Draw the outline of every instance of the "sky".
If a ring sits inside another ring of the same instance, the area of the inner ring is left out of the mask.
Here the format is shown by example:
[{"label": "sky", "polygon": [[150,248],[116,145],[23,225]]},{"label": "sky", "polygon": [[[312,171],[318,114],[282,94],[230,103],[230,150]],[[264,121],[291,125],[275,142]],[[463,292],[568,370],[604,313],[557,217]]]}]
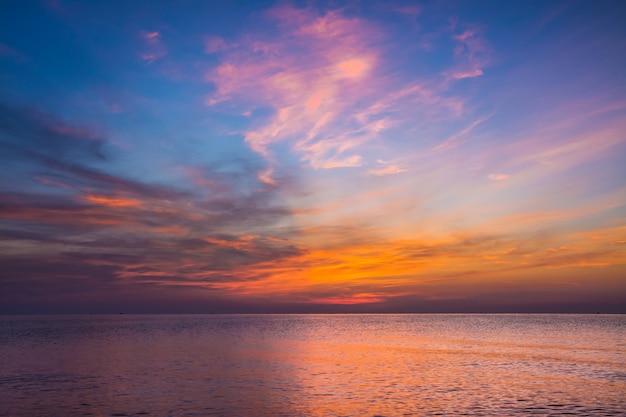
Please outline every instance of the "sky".
[{"label": "sky", "polygon": [[273,313],[396,312],[626,312],[626,25],[626,3],[619,1],[228,1],[109,1],[27,0],[0,4],[0,313]]}]

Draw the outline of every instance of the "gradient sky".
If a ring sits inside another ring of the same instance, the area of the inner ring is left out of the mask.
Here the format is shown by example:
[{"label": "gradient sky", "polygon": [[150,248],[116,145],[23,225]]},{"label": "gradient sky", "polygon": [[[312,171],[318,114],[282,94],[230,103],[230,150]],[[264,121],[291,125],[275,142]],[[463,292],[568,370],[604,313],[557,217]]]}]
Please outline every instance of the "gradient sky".
[{"label": "gradient sky", "polygon": [[3,2],[0,11],[0,310],[7,313],[118,312],[411,312],[519,311],[626,312],[626,24],[626,1],[357,1],[299,2],[245,1],[92,1],[44,0]]}]

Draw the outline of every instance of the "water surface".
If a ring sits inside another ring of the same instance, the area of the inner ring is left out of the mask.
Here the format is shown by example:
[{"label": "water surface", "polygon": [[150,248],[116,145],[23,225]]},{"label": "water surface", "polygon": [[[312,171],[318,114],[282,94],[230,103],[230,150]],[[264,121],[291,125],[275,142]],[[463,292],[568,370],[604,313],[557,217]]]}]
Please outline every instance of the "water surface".
[{"label": "water surface", "polygon": [[201,315],[27,316],[0,318],[0,416],[316,416],[402,416],[460,415],[491,416],[546,415],[607,416],[626,415],[626,315],[414,315]]}]

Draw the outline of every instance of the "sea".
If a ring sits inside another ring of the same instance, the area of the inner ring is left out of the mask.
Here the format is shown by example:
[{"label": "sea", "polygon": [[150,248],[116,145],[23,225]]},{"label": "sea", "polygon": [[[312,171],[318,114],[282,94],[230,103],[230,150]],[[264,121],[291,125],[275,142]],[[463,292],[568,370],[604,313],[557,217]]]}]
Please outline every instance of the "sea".
[{"label": "sea", "polygon": [[0,316],[0,416],[14,417],[117,416],[422,416],[611,416],[626,415],[626,315],[482,314],[333,314],[325,315],[128,315]]}]

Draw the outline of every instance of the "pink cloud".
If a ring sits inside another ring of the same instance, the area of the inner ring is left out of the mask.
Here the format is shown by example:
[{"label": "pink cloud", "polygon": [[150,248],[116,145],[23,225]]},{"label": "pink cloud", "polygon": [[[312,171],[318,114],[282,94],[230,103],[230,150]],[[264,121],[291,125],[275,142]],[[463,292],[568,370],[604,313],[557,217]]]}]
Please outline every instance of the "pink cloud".
[{"label": "pink cloud", "polygon": [[160,33],[156,31],[150,32],[141,31],[141,35],[147,42],[151,44],[155,44],[159,42],[161,37]]},{"label": "pink cloud", "polygon": [[393,9],[396,12],[411,18],[416,18],[421,12],[421,8],[417,6],[410,5],[410,6],[397,7]]},{"label": "pink cloud", "polygon": [[[212,37],[205,39],[205,51],[216,55],[220,63],[205,74],[205,81],[214,84],[214,92],[205,98],[205,103],[216,111],[233,111],[237,114],[244,114],[254,107],[273,108],[273,114],[263,120],[251,118],[251,128],[244,132],[245,141],[251,149],[265,157],[272,165],[278,163],[274,153],[277,143],[285,146],[314,169],[366,166],[369,153],[390,129],[401,124],[412,127],[419,123],[427,124],[444,119],[457,118],[464,112],[464,100],[445,93],[447,86],[438,79],[418,81],[413,74],[406,74],[407,78],[389,74],[389,63],[384,58],[385,34],[370,21],[346,16],[339,10],[321,14],[312,10],[283,6],[270,10],[263,16],[277,29],[278,33],[249,33],[231,42]],[[459,41],[474,45],[473,34],[460,35]],[[472,76],[478,76],[477,69],[473,69]],[[463,76],[459,69],[457,77]]]},{"label": "pink cloud", "polygon": [[384,176],[398,174],[405,172],[407,172],[407,170],[403,168],[401,168],[397,165],[390,165],[390,166],[383,168],[376,169],[372,169],[368,170],[368,173],[373,175],[380,176]]},{"label": "pink cloud", "polygon": [[468,126],[457,133],[453,135],[433,148],[433,151],[437,152],[441,152],[450,150],[456,148],[461,144],[464,139],[471,131],[490,117],[491,116],[487,116],[478,119],[474,121]]},{"label": "pink cloud", "polygon": [[35,176],[34,178],[41,183],[47,185],[52,185],[64,188],[71,189],[76,189],[76,187],[74,187],[65,183],[58,181],[52,180],[48,178],[40,176]]},{"label": "pink cloud", "polygon": [[364,75],[364,73],[368,70],[370,66],[368,61],[363,59],[355,58],[357,59],[350,59],[340,63],[337,67],[343,77],[347,78],[358,78]]},{"label": "pink cloud", "polygon": [[464,72],[454,72],[450,73],[450,77],[454,79],[458,79],[471,78],[480,76],[484,74],[482,70],[478,68],[477,68]]},{"label": "pink cloud", "polygon": [[59,134],[76,138],[85,139],[97,139],[97,136],[93,130],[89,128],[83,127],[74,126],[65,124],[60,124],[51,126],[51,130]]},{"label": "pink cloud", "polygon": [[162,37],[160,32],[156,31],[140,31],[139,35],[143,39],[146,46],[143,52],[139,53],[139,57],[146,62],[151,63],[161,59],[167,55],[167,50],[162,42]]},{"label": "pink cloud", "polygon": [[603,157],[620,145],[626,143],[626,138],[623,133],[626,128],[626,121],[623,116],[624,103],[620,102],[611,103],[602,108],[592,99],[576,106],[570,104],[555,108],[542,116],[551,123],[530,125],[526,131],[521,133],[518,139],[504,145],[500,149],[492,151],[498,153],[498,157],[505,160],[507,165],[517,170],[516,178],[522,178],[526,181],[536,180],[551,173],[568,169]]},{"label": "pink cloud", "polygon": [[349,167],[356,167],[362,165],[361,160],[361,156],[357,155],[353,155],[348,157],[340,158],[331,158],[325,163],[323,167],[328,169],[332,168]]},{"label": "pink cloud", "polygon": [[367,95],[366,83],[371,81],[378,59],[378,52],[370,40],[377,36],[371,26],[359,19],[347,19],[336,11],[320,16],[307,9],[281,7],[269,11],[266,17],[279,23],[283,36],[274,38],[250,37],[231,45],[212,38],[206,44],[207,51],[222,52],[222,63],[206,75],[206,79],[215,84],[216,93],[205,100],[207,104],[213,106],[228,100],[244,103],[270,105],[276,109],[275,115],[265,124],[247,132],[244,139],[254,151],[270,158],[269,148],[278,142],[289,141],[298,154],[317,168],[344,166],[358,166],[360,162],[355,155],[344,155],[347,150],[363,142],[362,134],[368,131],[371,138],[376,132],[365,124],[361,124],[348,114],[350,107]]},{"label": "pink cloud", "polygon": [[271,185],[276,185],[276,180],[271,176],[274,172],[273,168],[270,167],[262,171],[257,174],[257,178],[262,182]]},{"label": "pink cloud", "polygon": [[228,46],[223,38],[217,37],[207,37],[204,44],[205,46],[205,53],[212,54],[226,50]]},{"label": "pink cloud", "polygon": [[478,29],[475,28],[467,30],[460,34],[453,36],[453,38],[457,43],[454,51],[454,55],[458,62],[457,67],[446,72],[446,77],[454,80],[477,77],[484,74],[483,68],[488,64],[489,59],[488,57],[490,49],[486,41]]},{"label": "pink cloud", "polygon": [[493,181],[501,181],[505,180],[509,178],[509,176],[505,174],[489,174],[487,178]]}]

